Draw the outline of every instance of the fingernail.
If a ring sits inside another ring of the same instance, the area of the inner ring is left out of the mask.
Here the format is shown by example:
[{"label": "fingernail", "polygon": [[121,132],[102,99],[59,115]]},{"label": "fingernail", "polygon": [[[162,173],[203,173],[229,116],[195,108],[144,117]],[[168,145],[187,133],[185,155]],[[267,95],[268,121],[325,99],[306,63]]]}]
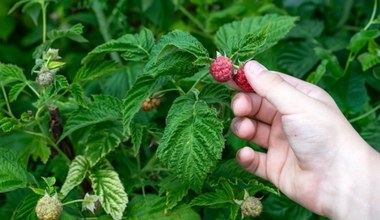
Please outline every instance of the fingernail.
[{"label": "fingernail", "polygon": [[254,77],[260,73],[267,70],[267,68],[262,65],[258,62],[254,60],[250,61],[245,64],[245,69],[246,77]]},{"label": "fingernail", "polygon": [[234,120],[233,118],[232,124],[232,128],[234,133],[236,134],[238,130],[240,127],[241,123],[240,119],[236,118]]}]

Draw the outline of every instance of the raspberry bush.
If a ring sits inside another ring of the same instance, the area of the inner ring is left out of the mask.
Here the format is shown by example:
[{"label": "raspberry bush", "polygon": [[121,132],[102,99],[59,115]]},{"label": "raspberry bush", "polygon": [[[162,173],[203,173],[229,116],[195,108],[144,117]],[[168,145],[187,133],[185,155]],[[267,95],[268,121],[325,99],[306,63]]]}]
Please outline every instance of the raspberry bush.
[{"label": "raspberry bush", "polygon": [[246,144],[260,151],[259,147],[239,139],[229,131],[232,115],[230,107],[231,98],[237,92],[225,82],[234,81],[243,91],[254,92],[245,78],[243,67],[248,60],[256,59],[271,69],[279,70],[318,85],[330,93],[351,123],[370,144],[379,149],[380,124],[378,119],[380,83],[379,32],[376,1],[341,3],[318,1],[229,1],[221,0],[147,1],[133,0],[102,1],[5,0],[0,2],[0,130],[0,212],[4,219],[226,219],[256,218],[261,219],[323,219],[289,200],[272,185],[242,170],[234,160],[236,151]]}]

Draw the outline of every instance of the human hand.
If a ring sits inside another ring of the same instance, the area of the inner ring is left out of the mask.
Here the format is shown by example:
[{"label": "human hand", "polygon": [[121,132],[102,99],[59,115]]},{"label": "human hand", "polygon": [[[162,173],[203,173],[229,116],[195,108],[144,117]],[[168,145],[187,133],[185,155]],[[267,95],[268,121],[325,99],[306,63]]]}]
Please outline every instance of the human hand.
[{"label": "human hand", "polygon": [[[332,218],[343,219],[371,219],[380,215],[380,186],[380,172],[376,171],[380,168],[380,161],[379,154],[370,147],[356,132],[342,114],[330,95],[320,88],[314,85],[281,73],[270,71],[256,61],[250,61],[245,66],[246,77],[256,93],[237,93],[232,102],[232,108],[236,117],[231,124],[232,131],[239,137],[249,140],[266,149],[266,153],[259,152],[247,147],[241,149],[236,156],[239,164],[248,171],[273,183],[290,198],[316,213]],[[379,194],[373,196],[373,190]]]}]

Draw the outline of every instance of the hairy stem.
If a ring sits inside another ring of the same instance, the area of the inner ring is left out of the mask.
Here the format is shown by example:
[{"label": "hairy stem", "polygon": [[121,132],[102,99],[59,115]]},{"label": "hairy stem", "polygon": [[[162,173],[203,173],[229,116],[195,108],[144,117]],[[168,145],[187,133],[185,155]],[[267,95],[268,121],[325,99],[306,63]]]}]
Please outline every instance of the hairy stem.
[{"label": "hairy stem", "polygon": [[62,206],[63,206],[75,203],[80,203],[84,201],[84,199],[76,199],[78,200],[74,200],[63,203]]},{"label": "hairy stem", "polygon": [[378,104],[378,105],[374,107],[374,108],[367,112],[359,116],[349,120],[350,124],[351,123],[358,121],[367,117],[375,112],[380,109],[380,104]]},{"label": "hairy stem", "polygon": [[25,81],[26,84],[38,98],[40,98],[40,94],[36,91],[34,87],[31,85],[30,84],[28,81]]},{"label": "hairy stem", "polygon": [[366,26],[365,25],[364,30],[366,30],[370,27],[373,22],[374,21],[377,10],[377,0],[374,0],[374,4],[372,14],[370,19]]},{"label": "hairy stem", "polygon": [[350,52],[348,58],[347,58],[344,70],[344,76],[348,70],[350,63],[354,60],[355,56],[352,52]]},{"label": "hairy stem", "polygon": [[151,96],[156,97],[157,97],[162,95],[168,92],[175,91],[179,92],[178,91],[178,89],[174,88],[169,88],[171,89],[167,89],[158,91]]},{"label": "hairy stem", "polygon": [[347,0],[345,3],[343,14],[338,22],[337,27],[338,28],[342,27],[347,21],[350,16],[350,12],[354,2],[354,0]]},{"label": "hairy stem", "polygon": [[202,76],[197,79],[197,81],[196,81],[188,92],[192,91],[201,81],[209,75],[209,73],[210,72],[206,71],[205,72]]},{"label": "hairy stem", "polygon": [[15,117],[12,112],[12,110],[10,106],[9,102],[5,89],[3,85],[1,85],[1,87],[4,98],[6,105],[9,115],[13,118],[15,118]]},{"label": "hairy stem", "polygon": [[205,30],[204,26],[200,23],[198,19],[197,19],[193,16],[192,15],[188,10],[187,12],[187,9],[182,6],[181,5],[178,9],[187,17],[201,30]]},{"label": "hairy stem", "polygon": [[174,85],[181,95],[185,95],[186,93],[181,89],[183,88],[179,87],[174,79],[171,80]]},{"label": "hairy stem", "polygon": [[42,24],[43,28],[42,37],[42,43],[45,44],[46,40],[46,34],[47,30],[46,25],[47,27],[46,21],[46,17],[47,3],[46,5],[44,1],[41,3],[42,15]]}]

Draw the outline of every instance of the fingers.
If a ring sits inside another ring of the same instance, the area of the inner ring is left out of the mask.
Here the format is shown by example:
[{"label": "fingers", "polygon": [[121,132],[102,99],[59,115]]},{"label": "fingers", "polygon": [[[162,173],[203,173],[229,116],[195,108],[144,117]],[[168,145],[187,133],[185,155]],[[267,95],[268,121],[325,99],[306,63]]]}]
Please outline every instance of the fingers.
[{"label": "fingers", "polygon": [[315,85],[302,80],[289,75],[274,71],[271,71],[280,75],[284,80],[290,84],[295,88],[308,96],[320,101],[335,108],[338,108],[334,100],[333,99],[326,91],[319,87]]},{"label": "fingers", "polygon": [[261,97],[254,93],[239,93],[233,98],[231,106],[235,116],[241,117],[254,116],[258,120],[268,124],[271,124],[277,111],[271,103],[267,100]]},{"label": "fingers", "polygon": [[266,168],[267,155],[264,153],[258,152],[248,147],[244,147],[237,152],[236,157],[237,161],[242,168],[243,168],[249,172],[264,179],[268,179],[267,172],[266,174],[267,166]]},{"label": "fingers", "polygon": [[264,148],[268,148],[269,144],[269,136],[271,131],[271,127],[269,125],[262,122],[256,120],[243,117],[238,117],[233,120],[231,124],[232,130],[238,137],[251,141],[260,146]]},{"label": "fingers", "polygon": [[245,64],[245,72],[247,79],[258,95],[268,100],[280,113],[285,114],[290,114],[295,113],[302,112],[304,108],[311,104],[312,99],[311,99],[305,94],[298,90],[286,81],[277,73],[269,71],[266,68],[256,61],[250,61]]}]

